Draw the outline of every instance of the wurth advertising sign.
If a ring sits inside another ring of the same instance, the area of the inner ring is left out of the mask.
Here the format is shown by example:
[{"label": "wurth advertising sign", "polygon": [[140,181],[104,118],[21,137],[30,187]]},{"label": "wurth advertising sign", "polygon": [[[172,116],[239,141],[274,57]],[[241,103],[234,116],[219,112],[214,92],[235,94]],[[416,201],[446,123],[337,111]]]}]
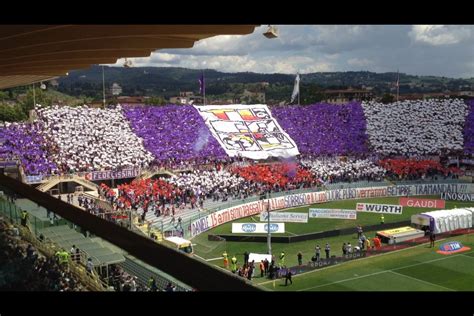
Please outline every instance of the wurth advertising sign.
[{"label": "wurth advertising sign", "polygon": [[427,208],[437,208],[441,209],[445,208],[445,200],[435,199],[427,199],[413,198],[401,197],[399,201],[399,205],[408,207]]},{"label": "wurth advertising sign", "polygon": [[392,214],[396,214],[401,215],[403,210],[403,206],[399,205],[376,204],[365,203],[357,203],[356,211],[361,212],[382,213]]}]

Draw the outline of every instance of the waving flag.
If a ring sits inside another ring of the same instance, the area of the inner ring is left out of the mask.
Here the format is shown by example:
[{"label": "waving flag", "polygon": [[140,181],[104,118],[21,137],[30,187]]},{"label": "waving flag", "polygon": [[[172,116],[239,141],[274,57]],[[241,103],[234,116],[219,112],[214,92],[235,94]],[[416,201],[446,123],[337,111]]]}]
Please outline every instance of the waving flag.
[{"label": "waving flag", "polygon": [[299,73],[298,73],[295,80],[294,90],[293,91],[290,103],[293,103],[297,95],[299,95],[299,86],[300,78]]},{"label": "waving flag", "polygon": [[204,74],[202,74],[199,80],[200,88],[200,94],[203,94],[204,96],[205,92],[205,85]]}]

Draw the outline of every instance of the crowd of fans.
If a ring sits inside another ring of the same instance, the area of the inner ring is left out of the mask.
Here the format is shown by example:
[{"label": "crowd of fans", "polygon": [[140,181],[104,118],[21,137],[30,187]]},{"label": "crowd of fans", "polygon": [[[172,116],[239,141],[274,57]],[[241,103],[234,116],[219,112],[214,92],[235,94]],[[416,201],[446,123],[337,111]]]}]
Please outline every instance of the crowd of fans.
[{"label": "crowd of fans", "polygon": [[375,163],[368,159],[345,158],[336,158],[328,157],[324,159],[310,158],[305,158],[300,160],[301,164],[306,167],[309,168],[316,178],[325,183],[340,182],[350,182],[363,180],[374,181],[379,181],[383,179],[386,171],[381,167],[376,165]]},{"label": "crowd of fans", "polygon": [[0,290],[31,291],[85,291],[86,287],[79,282],[68,270],[67,266],[60,265],[56,259],[52,257],[46,257],[41,253],[31,244],[22,239],[17,228],[12,227],[2,218],[0,218],[0,271],[2,271],[2,276],[0,279]]},{"label": "crowd of fans", "polygon": [[322,155],[353,155],[364,154],[368,152],[367,143],[367,136],[365,132],[365,126],[366,124],[363,111],[360,103],[354,102],[348,104],[338,105],[324,103],[320,103],[304,106],[294,106],[272,107],[272,115],[277,119],[280,125],[295,142],[301,154]]},{"label": "crowd of fans", "polygon": [[238,175],[251,183],[261,183],[266,185],[265,189],[277,192],[287,190],[312,187],[316,186],[319,182],[310,171],[295,163],[291,162],[289,163],[259,164],[242,167],[236,167],[231,169],[232,172],[238,174]]},{"label": "crowd of fans", "polygon": [[459,175],[462,171],[458,168],[453,166],[451,167],[445,167],[438,161],[431,160],[399,159],[386,159],[379,162],[380,166],[387,170],[388,176],[395,176],[396,179],[407,179],[412,180],[417,179],[421,179],[438,175],[446,176]]},{"label": "crowd of fans", "polygon": [[388,155],[418,156],[432,154],[444,154],[463,150],[463,130],[468,108],[464,101],[459,99],[442,99],[438,100],[426,100],[406,101],[389,104],[384,104],[372,101],[361,103],[367,122],[366,127],[371,146],[376,153]]},{"label": "crowd of fans", "polygon": [[86,106],[73,108],[68,106],[60,107],[55,106],[47,108],[37,107],[38,118],[45,124],[44,131],[51,143],[56,145],[58,149],[50,152],[52,160],[56,162],[60,171],[65,173],[101,170],[121,169],[135,167],[145,168],[154,160],[153,155],[143,147],[143,141],[133,133],[128,122],[124,116],[120,105],[113,109],[100,109],[90,108]]},{"label": "crowd of fans", "polygon": [[[181,169],[219,170],[224,166],[239,162],[247,164],[245,159],[228,157],[223,149],[211,134],[203,119],[193,106],[169,105],[160,107],[150,106],[119,106],[114,108],[96,109],[86,107],[36,107],[38,118],[35,123],[7,124],[0,129],[0,158],[20,157],[27,175],[37,175],[157,166]],[[272,108],[272,114],[297,145],[304,165],[312,170],[316,178],[328,179],[365,178],[364,172],[354,174],[345,168],[352,168],[345,163],[337,173],[331,166],[326,166],[326,170],[319,170],[319,160],[329,161],[325,157],[350,156],[362,161],[374,154],[387,158],[398,156],[420,157],[429,154],[461,154],[463,149],[468,154],[474,152],[474,122],[473,101],[464,102],[458,99],[406,101],[390,104],[383,104],[375,102],[352,103],[339,105],[321,103],[305,106],[279,106]],[[377,178],[379,171],[367,170],[369,179],[371,172]],[[361,168],[367,169],[366,163],[362,163]]]},{"label": "crowd of fans", "polygon": [[160,107],[150,106],[139,106],[135,107],[127,106],[124,107],[124,114],[128,119],[136,134],[144,140],[144,145],[155,157],[158,162],[167,160],[176,161],[182,161],[193,160],[197,162],[203,162],[211,157],[216,158],[220,158],[227,157],[226,153],[217,141],[211,134],[198,112],[191,105],[169,105]]},{"label": "crowd of fans", "polygon": [[474,154],[474,99],[473,99],[466,102],[467,104],[468,110],[468,114],[465,119],[464,130],[463,129],[464,141],[464,153],[466,154],[470,154],[470,155]]},{"label": "crowd of fans", "polygon": [[0,127],[0,158],[4,160],[9,160],[17,157],[21,160],[24,170],[27,175],[34,175],[55,173],[57,169],[56,164],[49,158],[47,150],[54,149],[54,146],[50,148],[47,148],[47,143],[43,137],[42,132],[42,124],[37,122],[38,123],[6,123],[4,127]]}]

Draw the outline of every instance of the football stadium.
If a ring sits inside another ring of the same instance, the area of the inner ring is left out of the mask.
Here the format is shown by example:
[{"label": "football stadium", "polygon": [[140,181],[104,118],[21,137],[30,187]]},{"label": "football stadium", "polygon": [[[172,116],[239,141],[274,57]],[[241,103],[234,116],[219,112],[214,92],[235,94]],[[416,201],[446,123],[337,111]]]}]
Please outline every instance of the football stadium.
[{"label": "football stadium", "polygon": [[[206,73],[194,78],[201,97],[192,102],[180,102],[157,105],[133,102],[105,103],[101,105],[39,104],[36,99],[24,120],[0,122],[0,271],[1,291],[93,291],[100,292],[269,291],[474,291],[474,181],[474,99],[458,95],[399,100],[398,89],[396,99],[386,103],[376,98],[338,102],[321,101],[304,104],[300,101],[300,73],[296,77],[286,104],[269,104],[265,102],[206,103]],[[4,40],[0,42],[0,90],[21,86],[40,85],[75,70],[98,64],[114,64],[118,58],[144,57],[158,49],[186,49],[211,36],[253,34],[259,25],[215,25],[65,26],[12,26],[0,26]],[[280,35],[271,25],[264,34],[263,42]]]}]

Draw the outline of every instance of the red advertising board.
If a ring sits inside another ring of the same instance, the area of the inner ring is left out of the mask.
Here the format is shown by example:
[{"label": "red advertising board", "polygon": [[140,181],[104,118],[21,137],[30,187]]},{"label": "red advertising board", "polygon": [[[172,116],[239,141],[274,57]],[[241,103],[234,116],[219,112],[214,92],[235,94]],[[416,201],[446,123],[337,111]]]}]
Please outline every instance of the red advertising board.
[{"label": "red advertising board", "polygon": [[445,208],[445,200],[435,199],[429,199],[411,198],[401,197],[399,203],[400,205],[408,207],[427,208],[441,208],[439,209]]}]

